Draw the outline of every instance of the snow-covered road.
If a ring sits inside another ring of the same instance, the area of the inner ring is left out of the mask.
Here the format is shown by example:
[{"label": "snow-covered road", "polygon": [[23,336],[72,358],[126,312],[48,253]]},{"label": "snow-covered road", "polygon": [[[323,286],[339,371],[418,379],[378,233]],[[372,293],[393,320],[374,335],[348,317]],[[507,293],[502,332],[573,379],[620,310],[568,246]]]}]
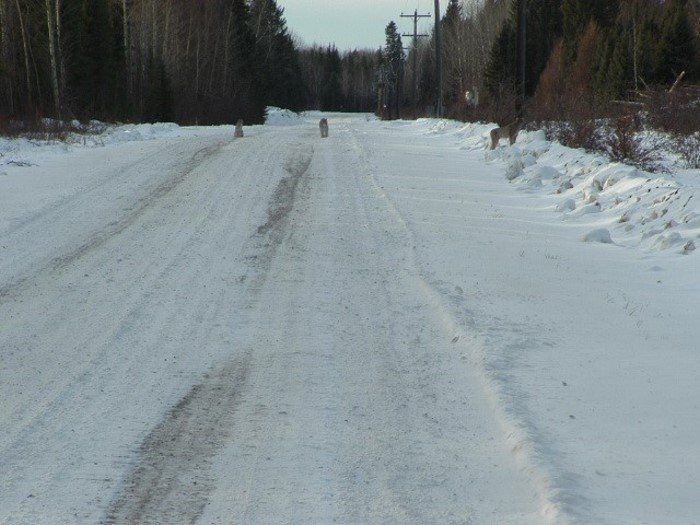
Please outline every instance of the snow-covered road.
[{"label": "snow-covered road", "polygon": [[695,494],[700,470],[697,312],[700,305],[696,258],[679,256],[647,262],[630,249],[579,243],[572,224],[554,220],[536,196],[516,191],[504,180],[502,163],[485,163],[483,153],[461,152],[448,137],[426,135],[419,126],[338,115],[331,119],[331,139],[320,140],[312,118],[298,125],[257,127],[235,141],[230,128],[199,129],[168,138],[116,145],[42,159],[35,167],[9,169],[0,184],[0,398],[0,524],[429,523],[519,524],[538,523],[693,523],[700,512]]}]

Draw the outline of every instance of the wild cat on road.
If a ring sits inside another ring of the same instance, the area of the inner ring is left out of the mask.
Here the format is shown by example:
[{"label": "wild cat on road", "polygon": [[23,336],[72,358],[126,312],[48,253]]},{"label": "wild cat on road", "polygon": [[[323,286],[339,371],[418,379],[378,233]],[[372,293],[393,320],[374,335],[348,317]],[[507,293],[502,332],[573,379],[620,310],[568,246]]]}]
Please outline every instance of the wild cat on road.
[{"label": "wild cat on road", "polygon": [[234,135],[235,138],[242,138],[244,137],[243,126],[243,120],[239,119],[236,124]]},{"label": "wild cat on road", "polygon": [[491,140],[490,149],[493,150],[497,147],[501,139],[508,138],[511,146],[515,143],[520,130],[521,130],[522,124],[520,120],[515,120],[509,125],[493,129],[490,133]]},{"label": "wild cat on road", "polygon": [[320,132],[321,134],[321,138],[327,138],[329,134],[329,130],[328,121],[326,118],[322,118],[319,123]]}]

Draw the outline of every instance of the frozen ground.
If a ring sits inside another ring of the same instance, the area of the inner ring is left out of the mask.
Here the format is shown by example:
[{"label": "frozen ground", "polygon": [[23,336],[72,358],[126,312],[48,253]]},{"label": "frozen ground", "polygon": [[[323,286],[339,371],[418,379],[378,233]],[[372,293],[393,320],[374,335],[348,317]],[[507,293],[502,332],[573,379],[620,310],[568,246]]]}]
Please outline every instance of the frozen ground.
[{"label": "frozen ground", "polygon": [[526,135],[517,147],[485,152],[486,127],[434,121],[382,123],[365,116],[331,115],[331,139],[317,139],[317,112],[300,117],[275,109],[268,126],[249,128],[244,140],[232,140],[233,128],[117,128],[80,146],[0,142],[0,364],[0,522],[4,525],[74,523],[473,523],[698,524],[700,463],[699,358],[700,253],[687,248],[698,238],[697,171],[654,177]]}]

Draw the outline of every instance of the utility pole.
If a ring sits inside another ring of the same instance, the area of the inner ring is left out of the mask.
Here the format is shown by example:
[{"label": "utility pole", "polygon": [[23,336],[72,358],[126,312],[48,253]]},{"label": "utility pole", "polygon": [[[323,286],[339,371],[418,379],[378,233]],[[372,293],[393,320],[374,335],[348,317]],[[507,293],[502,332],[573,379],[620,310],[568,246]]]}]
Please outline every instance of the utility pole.
[{"label": "utility pole", "polygon": [[438,86],[438,97],[436,107],[436,116],[440,119],[443,115],[443,89],[442,66],[442,51],[440,1],[439,0],[435,0],[435,29],[436,51],[436,70]]},{"label": "utility pole", "polygon": [[418,103],[417,96],[418,74],[417,76],[418,40],[419,38],[428,37],[429,35],[424,33],[420,34],[418,32],[418,20],[421,18],[429,18],[433,15],[427,14],[419,14],[416,9],[413,15],[401,13],[400,18],[413,18],[414,27],[413,34],[402,34],[403,37],[412,37],[413,41],[413,56],[412,79],[412,99],[414,107],[414,116],[417,116],[417,105]]},{"label": "utility pole", "polygon": [[519,98],[517,96],[517,117],[522,120],[524,117],[526,94],[526,44],[527,40],[526,31],[526,25],[527,17],[526,13],[527,5],[527,0],[517,0],[517,8],[518,20],[517,35],[518,77],[520,88]]}]

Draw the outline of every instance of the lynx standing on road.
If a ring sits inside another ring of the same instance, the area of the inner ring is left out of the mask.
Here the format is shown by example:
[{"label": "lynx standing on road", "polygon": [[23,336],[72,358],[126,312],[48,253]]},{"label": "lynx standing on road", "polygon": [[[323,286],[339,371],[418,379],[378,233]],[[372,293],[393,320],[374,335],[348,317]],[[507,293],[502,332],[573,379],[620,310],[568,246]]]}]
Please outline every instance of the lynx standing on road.
[{"label": "lynx standing on road", "polygon": [[238,138],[242,138],[244,137],[243,126],[243,120],[239,119],[236,124],[235,130],[234,137]]},{"label": "lynx standing on road", "polygon": [[324,119],[321,119],[319,125],[321,136],[321,138],[327,138],[329,134],[329,129],[328,122],[326,118],[322,118]]}]

